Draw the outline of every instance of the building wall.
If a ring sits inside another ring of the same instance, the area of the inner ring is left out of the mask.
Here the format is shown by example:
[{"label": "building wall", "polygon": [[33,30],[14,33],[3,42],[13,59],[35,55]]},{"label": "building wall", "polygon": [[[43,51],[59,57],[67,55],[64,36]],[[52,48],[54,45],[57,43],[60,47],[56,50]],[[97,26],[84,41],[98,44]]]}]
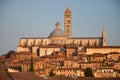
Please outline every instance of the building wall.
[{"label": "building wall", "polygon": [[116,73],[117,74],[113,69],[98,69],[95,73],[95,77],[108,77],[108,78],[112,77],[116,77]]},{"label": "building wall", "polygon": [[60,48],[40,48],[40,56],[49,55],[54,52],[59,51],[60,51]]},{"label": "building wall", "polygon": [[101,39],[97,38],[93,39],[89,39],[88,37],[88,39],[84,39],[80,38],[81,39],[77,38],[79,39],[75,38],[71,39],[73,38],[69,39],[67,39],[66,42],[66,44],[73,44],[84,45],[97,46],[103,44],[101,43],[100,42]]},{"label": "building wall", "polygon": [[28,72],[30,69],[30,63],[23,63],[22,66],[22,72]]},{"label": "building wall", "polygon": [[55,72],[57,76],[84,76],[84,72],[77,68],[62,68],[64,69],[60,68],[62,69],[57,69]]},{"label": "building wall", "polygon": [[119,60],[120,56],[120,53],[114,52],[113,53],[109,53],[107,56],[108,58],[114,60],[115,61]]},{"label": "building wall", "polygon": [[120,70],[120,62],[119,61],[114,64],[114,69],[116,69]]},{"label": "building wall", "polygon": [[14,59],[18,59],[22,60],[26,59],[30,59],[32,55],[32,52],[30,55],[29,53],[23,54],[15,53],[17,54],[11,54],[10,58]]},{"label": "building wall", "polygon": [[64,68],[72,68],[73,66],[73,61],[71,60],[65,60],[64,63]]},{"label": "building wall", "polygon": [[29,48],[28,47],[24,47],[18,46],[17,48],[17,52],[21,52],[26,51],[24,52],[29,52]]},{"label": "building wall", "polygon": [[72,58],[72,53],[76,51],[75,49],[66,49],[66,55],[68,58]]},{"label": "building wall", "polygon": [[92,48],[87,48],[86,50],[86,54],[101,53],[104,54],[112,52],[116,52],[120,53],[120,47],[117,48],[113,47],[114,48],[109,47],[105,48],[106,47],[94,48],[96,47]]},{"label": "building wall", "polygon": [[[23,38],[20,39],[20,43],[18,47],[17,48],[17,52],[24,51],[28,51],[27,48],[28,46],[35,47],[35,46],[39,47],[41,45],[58,44],[71,44],[84,45],[88,45],[88,44],[93,46],[98,45],[100,45],[100,39],[99,38],[91,39],[78,39],[80,38],[76,39],[78,38],[73,39],[71,38],[72,39],[67,39],[63,37],[64,38],[60,37],[59,39],[57,38],[51,38],[53,39],[45,38],[25,38],[21,39]],[[35,53],[35,50],[34,51]]]},{"label": "building wall", "polygon": [[27,39],[20,39],[20,44],[19,45],[23,46],[27,45]]},{"label": "building wall", "polygon": [[93,69],[98,68],[100,68],[100,63],[96,62],[80,62],[79,64],[79,68],[84,69],[89,68],[87,67],[91,68],[95,68]]}]

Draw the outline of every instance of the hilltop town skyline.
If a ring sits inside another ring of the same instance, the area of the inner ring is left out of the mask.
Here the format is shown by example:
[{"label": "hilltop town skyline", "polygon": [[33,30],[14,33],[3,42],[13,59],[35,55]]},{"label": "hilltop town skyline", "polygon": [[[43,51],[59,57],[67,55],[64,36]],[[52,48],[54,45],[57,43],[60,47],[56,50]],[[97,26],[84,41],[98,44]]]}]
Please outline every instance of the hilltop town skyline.
[{"label": "hilltop town skyline", "polygon": [[114,45],[112,46],[120,45],[119,41],[120,41],[119,33],[120,17],[119,5],[120,3],[119,1],[94,1],[96,0],[88,1],[82,1],[84,0],[76,1],[69,1],[69,4],[67,1],[63,0],[61,1],[55,1],[51,2],[41,1],[7,1],[9,2],[2,1],[1,6],[1,11],[2,15],[0,15],[2,17],[0,20],[0,31],[1,33],[0,38],[1,36],[0,43],[0,55],[2,54],[6,54],[7,52],[11,50],[15,50],[16,52],[16,47],[19,42],[19,39],[22,37],[48,37],[50,33],[55,27],[55,23],[58,21],[60,22],[62,30],[63,30],[64,26],[64,22],[63,17],[64,19],[64,14],[63,12],[68,5],[72,11],[72,26],[73,32],[72,36],[79,37],[77,36],[84,37],[90,37],[101,36],[101,34],[103,27],[105,27],[107,34],[107,39],[108,45]]},{"label": "hilltop town skyline", "polygon": [[104,0],[98,1],[94,0],[90,1],[91,0],[82,1],[84,0],[78,1],[66,1],[62,0],[62,1],[47,2],[43,1],[34,1],[36,2],[30,1],[2,1],[1,11],[2,15],[1,16],[2,18],[0,26],[1,26],[0,33],[1,31],[0,38],[0,79],[5,80],[12,79],[17,80],[17,79],[21,80],[25,79],[26,80],[41,80],[47,79],[54,80],[58,79],[59,80],[71,80],[76,79],[74,80],[83,79],[81,80],[88,79],[97,80],[101,79],[106,80],[113,80],[120,79],[120,55],[119,30],[119,25],[120,25],[119,21],[120,13],[118,9],[119,5],[118,1],[102,1]]}]

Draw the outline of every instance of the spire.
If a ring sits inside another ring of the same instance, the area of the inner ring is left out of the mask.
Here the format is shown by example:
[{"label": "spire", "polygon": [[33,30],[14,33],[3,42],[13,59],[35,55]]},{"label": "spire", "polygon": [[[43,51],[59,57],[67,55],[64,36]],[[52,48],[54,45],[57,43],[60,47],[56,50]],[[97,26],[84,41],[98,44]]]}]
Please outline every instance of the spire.
[{"label": "spire", "polygon": [[107,35],[106,34],[105,26],[103,26],[102,35],[102,37]]},{"label": "spire", "polygon": [[65,13],[71,13],[71,9],[68,7],[65,9]]},{"label": "spire", "polygon": [[69,10],[70,2],[69,0],[66,0],[66,7],[67,5],[66,10],[68,8]]},{"label": "spire", "polygon": [[102,39],[103,43],[103,46],[107,46],[106,35],[105,25],[104,27],[103,25],[102,36],[103,41]]},{"label": "spire", "polygon": [[103,26],[103,32],[105,32],[105,26]]},{"label": "spire", "polygon": [[69,0],[66,1],[67,5],[66,3],[67,6],[64,11],[66,13],[71,13],[71,10],[69,6]]},{"label": "spire", "polygon": [[56,24],[56,29],[60,29],[60,23],[58,21]]}]

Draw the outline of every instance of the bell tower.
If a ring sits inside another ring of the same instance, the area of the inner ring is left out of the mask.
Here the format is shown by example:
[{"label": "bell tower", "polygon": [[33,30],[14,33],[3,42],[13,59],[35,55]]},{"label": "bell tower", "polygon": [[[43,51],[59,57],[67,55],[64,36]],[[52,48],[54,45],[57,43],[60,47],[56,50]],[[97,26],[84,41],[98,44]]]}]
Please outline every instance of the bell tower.
[{"label": "bell tower", "polygon": [[72,36],[72,14],[71,10],[67,7],[64,12],[64,31],[68,39],[69,38]]}]

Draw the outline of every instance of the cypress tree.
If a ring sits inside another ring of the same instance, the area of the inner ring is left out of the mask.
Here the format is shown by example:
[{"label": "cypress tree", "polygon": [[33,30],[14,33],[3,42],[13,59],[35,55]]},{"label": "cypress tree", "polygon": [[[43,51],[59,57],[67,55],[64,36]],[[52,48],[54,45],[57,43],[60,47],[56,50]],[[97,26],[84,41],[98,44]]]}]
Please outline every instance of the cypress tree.
[{"label": "cypress tree", "polygon": [[91,68],[86,68],[84,71],[85,78],[86,77],[94,77],[93,73]]},{"label": "cypress tree", "polygon": [[30,69],[29,71],[34,73],[34,68],[33,61],[33,57],[31,55],[31,58]]},{"label": "cypress tree", "polygon": [[54,75],[53,70],[51,70],[49,74],[49,76],[55,76],[55,73]]}]

